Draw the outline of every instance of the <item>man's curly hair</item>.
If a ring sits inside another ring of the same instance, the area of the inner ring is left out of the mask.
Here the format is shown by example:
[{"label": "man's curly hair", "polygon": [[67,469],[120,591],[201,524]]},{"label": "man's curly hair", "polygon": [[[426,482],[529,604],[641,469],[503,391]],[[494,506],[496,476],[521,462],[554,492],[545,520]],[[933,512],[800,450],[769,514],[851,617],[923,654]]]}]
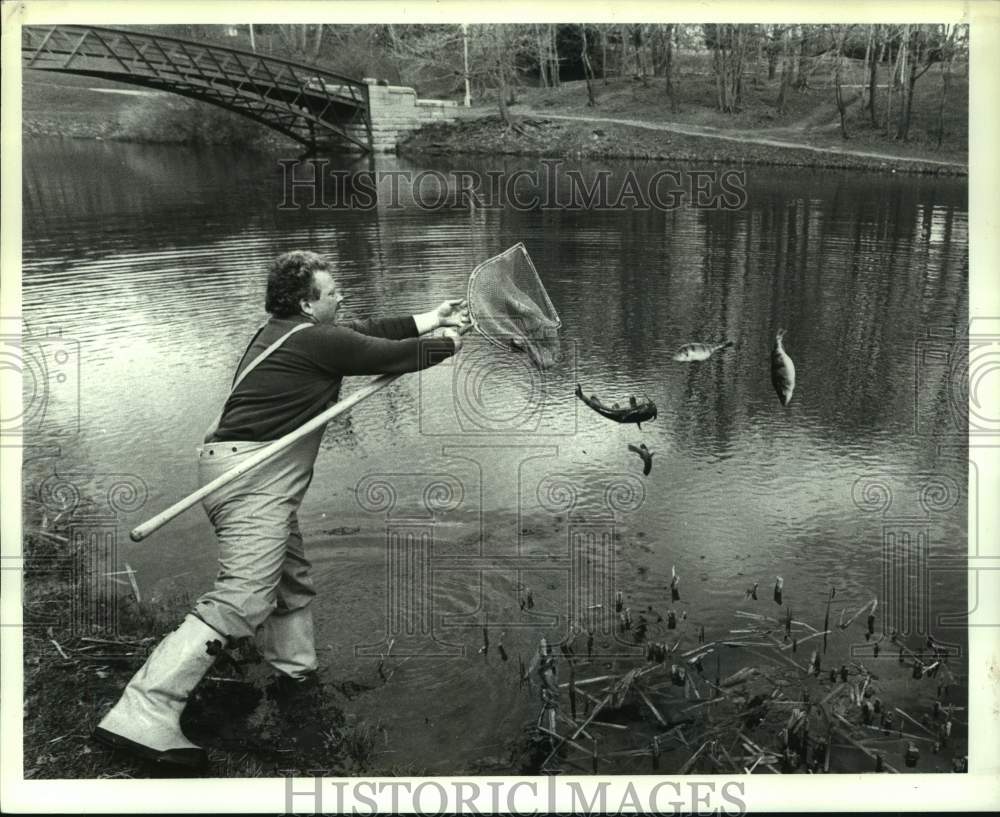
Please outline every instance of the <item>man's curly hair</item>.
[{"label": "man's curly hair", "polygon": [[269,268],[265,304],[266,311],[275,318],[288,318],[301,314],[300,300],[311,300],[320,297],[320,292],[314,281],[314,273],[318,271],[332,272],[332,264],[324,257],[311,251],[292,251],[279,256]]}]

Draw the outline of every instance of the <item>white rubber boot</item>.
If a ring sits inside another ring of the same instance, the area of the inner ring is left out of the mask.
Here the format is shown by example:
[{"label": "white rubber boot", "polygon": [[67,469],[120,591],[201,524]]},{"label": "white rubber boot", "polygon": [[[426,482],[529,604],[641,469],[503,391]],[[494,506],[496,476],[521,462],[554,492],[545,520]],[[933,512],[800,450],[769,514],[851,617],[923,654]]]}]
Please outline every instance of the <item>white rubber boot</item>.
[{"label": "white rubber boot", "polygon": [[164,638],[129,683],[118,702],[102,720],[94,732],[94,738],[111,747],[125,750],[154,762],[197,768],[207,766],[207,756],[204,750],[187,740],[180,728],[179,719],[191,693],[216,660],[207,648],[210,641],[225,643],[224,637],[197,617],[188,614],[178,629]]},{"label": "white rubber boot", "polygon": [[297,680],[302,680],[316,671],[318,664],[314,642],[314,629],[311,605],[283,614],[271,614],[261,627],[258,636],[258,646],[264,658],[272,668],[285,675]]}]

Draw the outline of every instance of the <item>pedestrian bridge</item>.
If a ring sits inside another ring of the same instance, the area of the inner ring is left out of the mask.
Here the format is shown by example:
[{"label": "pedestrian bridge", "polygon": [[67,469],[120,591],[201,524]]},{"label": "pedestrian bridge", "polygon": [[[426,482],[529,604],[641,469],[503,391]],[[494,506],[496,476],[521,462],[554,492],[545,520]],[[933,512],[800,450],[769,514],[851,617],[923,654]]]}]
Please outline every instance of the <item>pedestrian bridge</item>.
[{"label": "pedestrian bridge", "polygon": [[311,151],[392,151],[400,135],[431,121],[453,118],[457,103],[439,100],[418,100],[413,89],[383,85],[371,79],[351,79],[314,66],[217,45],[144,32],[92,26],[58,25],[22,27],[22,64],[24,68],[97,77],[181,95],[221,107],[247,117],[288,136]]}]

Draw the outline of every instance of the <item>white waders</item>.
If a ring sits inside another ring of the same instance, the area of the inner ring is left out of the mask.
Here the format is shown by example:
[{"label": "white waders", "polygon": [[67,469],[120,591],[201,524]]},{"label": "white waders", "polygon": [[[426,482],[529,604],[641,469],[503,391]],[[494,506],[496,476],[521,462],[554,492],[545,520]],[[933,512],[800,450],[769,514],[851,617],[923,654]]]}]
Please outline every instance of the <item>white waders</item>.
[{"label": "white waders", "polygon": [[[212,641],[223,647],[227,640],[258,635],[261,652],[274,669],[294,679],[303,679],[317,668],[310,603],[315,594],[297,520],[297,510],[310,483],[323,429],[319,429],[204,499],[203,505],[218,535],[220,569],[213,589],[201,597],[179,628],[166,637],[128,684],[121,698],[95,729],[95,738],[108,745],[127,750],[152,761],[195,767],[205,766],[207,758],[205,751],[184,738],[178,721],[191,692],[215,661]],[[203,486],[268,444],[269,442],[208,442],[199,448],[199,482]],[[292,333],[311,324],[301,324],[273,344],[241,372],[233,387]]]}]

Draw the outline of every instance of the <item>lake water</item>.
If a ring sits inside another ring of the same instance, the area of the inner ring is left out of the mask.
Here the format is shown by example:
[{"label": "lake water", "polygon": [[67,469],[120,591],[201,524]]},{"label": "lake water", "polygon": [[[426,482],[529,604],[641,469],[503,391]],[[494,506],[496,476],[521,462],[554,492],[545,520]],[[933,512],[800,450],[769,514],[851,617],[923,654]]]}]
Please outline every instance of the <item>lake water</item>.
[{"label": "lake water", "polygon": [[[30,417],[25,491],[29,501],[68,481],[100,505],[111,491],[116,560],[132,565],[145,592],[155,598],[203,592],[214,578],[215,545],[203,512],[194,508],[139,545],[128,541],[128,530],[195,488],[194,447],[222,404],[236,363],[263,314],[264,270],[276,255],[290,249],[315,249],[335,259],[348,317],[414,313],[461,295],[476,263],[523,241],[561,318],[562,364],[543,374],[473,335],[455,361],[401,380],[329,426],[301,519],[318,584],[317,639],[327,676],[373,688],[348,704],[356,718],[385,727],[376,761],[446,773],[498,756],[539,712],[538,695],[518,684],[518,658],[528,665],[542,636],[554,644],[573,626],[596,631],[594,676],[624,665],[630,648],[612,608],[615,593],[650,622],[647,638],[694,648],[702,625],[709,642],[749,625],[736,610],[821,624],[833,586],[832,624],[878,596],[877,637],[896,628],[916,650],[930,632],[952,650],[955,676],[964,678],[967,512],[964,398],[952,384],[947,356],[968,319],[968,223],[965,179],[746,167],[746,205],[738,209],[419,208],[411,200],[365,209],[283,209],[282,156],[80,141],[32,140],[24,145],[23,312],[51,385],[44,411]],[[644,394],[657,402],[658,418],[638,428],[605,421],[574,397],[575,384],[611,403]],[[769,381],[769,349],[779,327],[798,373],[794,398],[783,409]],[[835,629],[824,668],[853,658],[872,664],[862,618],[843,631]],[[615,190],[631,167],[642,182],[671,165],[565,163],[588,180],[604,167]],[[451,159],[433,169],[513,172],[539,168],[534,159]],[[736,345],[701,363],[677,364],[670,357],[684,342],[724,340]],[[935,680],[901,687],[898,700],[924,712],[933,696]],[[627,446],[641,442],[656,454],[649,477]],[[376,171],[428,169],[403,159],[378,157]],[[681,621],[675,632],[656,619],[672,607]],[[671,569],[680,576],[680,600],[671,604]],[[784,580],[782,606],[771,599],[777,576]],[[387,680],[376,669],[391,640]],[[28,397],[45,381],[27,377]],[[742,661],[725,653],[722,672]],[[480,655],[485,624],[492,648]]]}]

